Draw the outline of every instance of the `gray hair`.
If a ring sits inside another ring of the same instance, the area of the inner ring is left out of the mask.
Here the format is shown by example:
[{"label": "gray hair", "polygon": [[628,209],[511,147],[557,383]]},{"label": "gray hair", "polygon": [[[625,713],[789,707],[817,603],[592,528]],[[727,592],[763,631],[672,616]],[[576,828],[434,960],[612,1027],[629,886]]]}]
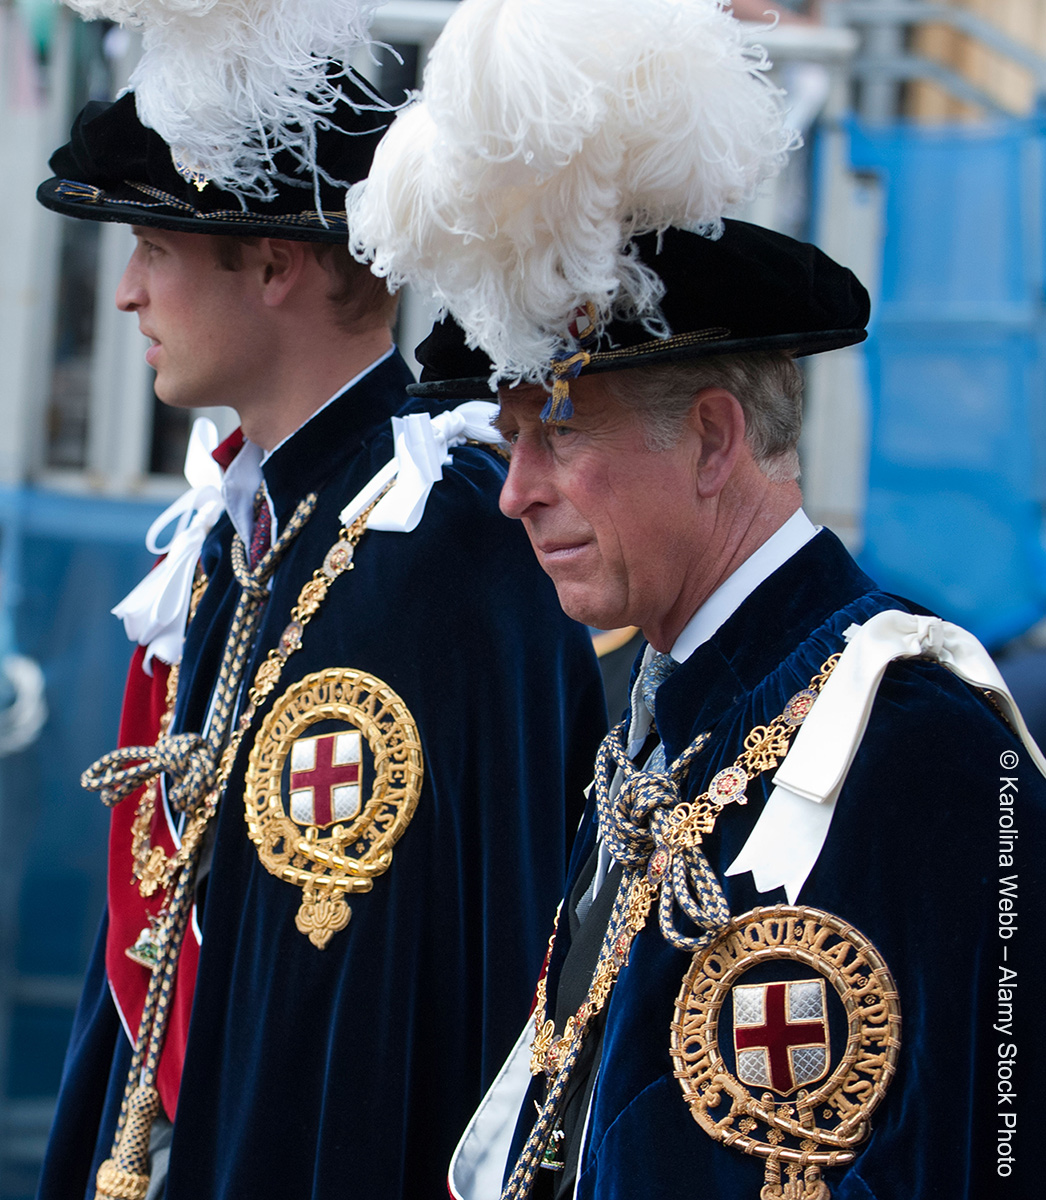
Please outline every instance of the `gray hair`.
[{"label": "gray hair", "polygon": [[662,363],[606,374],[606,387],[612,397],[641,415],[646,426],[646,442],[652,450],[666,450],[677,443],[696,392],[709,387],[722,388],[737,397],[745,416],[746,440],[757,466],[772,482],[785,482],[799,477],[797,445],[801,426],[803,378],[793,356],[784,352],[760,351],[737,355],[711,356],[683,362]]}]

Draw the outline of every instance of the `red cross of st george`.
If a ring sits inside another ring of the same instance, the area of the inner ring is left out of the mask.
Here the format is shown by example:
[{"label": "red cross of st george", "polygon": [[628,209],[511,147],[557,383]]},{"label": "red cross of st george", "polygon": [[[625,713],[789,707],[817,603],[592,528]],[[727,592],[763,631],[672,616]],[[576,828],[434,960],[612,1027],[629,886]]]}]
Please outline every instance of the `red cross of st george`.
[{"label": "red cross of st george", "polygon": [[789,1050],[793,1046],[826,1045],[826,1029],[821,1021],[789,1023],[786,1017],[785,994],[788,983],[771,983],[766,986],[764,1022],[757,1026],[735,1026],[735,1044],[738,1050],[752,1048],[766,1048],[769,1060],[770,1086],[779,1093],[789,1093],[796,1085],[793,1075]]},{"label": "red cross of st george", "polygon": [[359,782],[359,763],[334,764],[335,734],[323,736],[317,739],[315,766],[309,770],[295,771],[291,773],[291,790],[313,788],[313,807],[315,824],[323,826],[332,823],[334,819],[332,791],[336,786]]}]

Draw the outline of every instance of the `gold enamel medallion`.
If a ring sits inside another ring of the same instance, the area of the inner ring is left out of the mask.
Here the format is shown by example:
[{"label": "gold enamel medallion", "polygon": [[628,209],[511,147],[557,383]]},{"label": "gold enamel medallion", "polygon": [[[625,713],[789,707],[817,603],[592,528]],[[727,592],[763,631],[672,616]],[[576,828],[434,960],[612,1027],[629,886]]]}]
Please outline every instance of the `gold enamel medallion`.
[{"label": "gold enamel medallion", "polygon": [[[685,1100],[699,1126],[717,1140],[766,1161],[763,1200],[823,1200],[830,1194],[821,1171],[850,1163],[870,1131],[870,1115],[882,1099],[894,1073],[900,1047],[900,1013],[897,989],[885,962],[868,939],[840,919],[814,908],[783,906],[757,909],[733,919],[716,940],[695,956],[677,998],[671,1037],[672,1055]],[[829,1019],[834,1005],[839,1029],[838,1052],[833,1056]]]},{"label": "gold enamel medallion", "polygon": [[403,700],[381,680],[358,670],[337,667],[308,675],[283,693],[266,717],[251,749],[245,779],[245,815],[251,840],[256,844],[261,862],[269,872],[304,889],[295,925],[321,950],[352,916],[345,894],[372,890],[374,878],[390,868],[393,847],[403,834],[416,809],[423,779],[423,758],[417,727]]}]

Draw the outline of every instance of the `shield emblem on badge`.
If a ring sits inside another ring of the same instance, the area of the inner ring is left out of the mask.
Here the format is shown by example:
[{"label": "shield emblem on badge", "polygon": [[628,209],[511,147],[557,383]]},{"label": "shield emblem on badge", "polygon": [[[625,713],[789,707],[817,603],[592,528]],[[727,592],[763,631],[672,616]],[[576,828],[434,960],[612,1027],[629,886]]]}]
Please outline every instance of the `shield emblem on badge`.
[{"label": "shield emblem on badge", "polygon": [[361,734],[357,729],[295,740],[291,748],[290,817],[298,824],[326,828],[337,822],[352,821],[360,812]]},{"label": "shield emblem on badge", "polygon": [[734,1042],[737,1078],[747,1086],[768,1088],[783,1096],[823,1078],[828,1073],[830,1057],[824,979],[802,980],[738,986],[733,987]]}]

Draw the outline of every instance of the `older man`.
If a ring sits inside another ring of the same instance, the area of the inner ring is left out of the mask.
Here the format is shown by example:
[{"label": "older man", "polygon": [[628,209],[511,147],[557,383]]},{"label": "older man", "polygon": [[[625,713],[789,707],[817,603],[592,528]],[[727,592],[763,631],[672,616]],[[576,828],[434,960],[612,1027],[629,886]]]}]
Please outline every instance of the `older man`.
[{"label": "older man", "polygon": [[166,1200],[354,1195],[393,1200],[436,1194],[454,1140],[525,1016],[576,815],[567,815],[564,794],[579,797],[601,729],[601,683],[585,632],[563,617],[521,534],[496,508],[505,463],[490,443],[489,413],[410,404],[403,390],[412,377],[391,342],[395,300],[345,249],[344,183],[364,174],[386,118],[370,90],[330,69],[341,90],[316,137],[320,182],[285,148],[269,164],[270,198],[236,196],[186,165],[137,114],[135,93],[83,111],[38,197],[67,216],[130,223],[137,241],[115,299],[138,323],[165,404],[233,406],[242,426],[197,467],[196,517],[121,610],[139,649],[131,668],[118,750],[88,771],[85,781],[113,805],[107,910],[74,1028],[40,1191],[41,1198],[166,1196]]},{"label": "older man", "polygon": [[[626,720],[603,744],[533,1020],[458,1148],[451,1179],[456,1196],[507,1196],[735,1200],[1021,1196],[1036,1172],[1032,1136],[1016,1114],[1045,1064],[1036,1027],[1042,956],[1014,914],[1043,899],[1043,869],[1032,848],[1046,817],[1044,764],[990,661],[970,635],[875,587],[832,534],[806,518],[797,481],[802,382],[794,357],[861,340],[869,308],[860,283],[813,247],[730,220],[718,242],[677,230],[637,239],[637,254],[663,281],[667,339],[619,318],[575,360],[568,398],[531,384],[501,390],[498,424],[513,449],[501,509],[521,521],[568,614],[597,625],[639,624],[647,638]],[[443,325],[425,347],[430,383],[468,366]],[[549,369],[562,385],[564,358]],[[441,385],[467,391],[476,379]]]}]

